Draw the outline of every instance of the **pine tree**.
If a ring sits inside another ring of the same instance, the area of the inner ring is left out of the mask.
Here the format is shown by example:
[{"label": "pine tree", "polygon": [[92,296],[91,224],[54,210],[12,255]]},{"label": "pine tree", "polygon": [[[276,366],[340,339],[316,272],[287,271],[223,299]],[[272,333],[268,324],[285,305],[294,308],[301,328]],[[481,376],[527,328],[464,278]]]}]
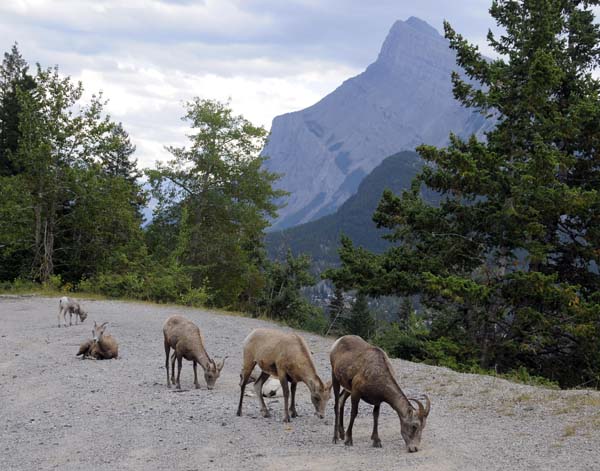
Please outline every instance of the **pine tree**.
[{"label": "pine tree", "polygon": [[344,292],[341,287],[335,286],[334,289],[334,295],[330,302],[328,306],[328,312],[330,325],[326,333],[327,334],[332,331],[336,331],[342,328],[340,320],[342,320],[344,316],[345,308]]},{"label": "pine tree", "polygon": [[[417,149],[427,164],[410,191],[398,196],[386,191],[374,216],[377,226],[392,229],[389,238],[398,245],[380,257],[356,249],[347,240],[340,251],[344,266],[332,277],[363,288],[372,294],[420,295],[424,304],[438,313],[432,324],[432,336],[450,337],[484,366],[504,371],[524,366],[532,372],[557,380],[563,385],[600,384],[600,309],[598,264],[600,260],[600,168],[597,157],[600,146],[600,83],[591,73],[600,61],[600,29],[590,8],[600,2],[572,0],[501,0],[492,2],[490,12],[504,32],[499,38],[489,32],[487,41],[500,57],[489,62],[446,22],[445,33],[469,82],[458,73],[453,74],[454,95],[461,103],[495,119],[496,125],[483,143],[474,137],[464,141],[451,134],[449,147],[442,149],[424,145]],[[421,184],[444,195],[439,207],[428,206],[420,197]]]},{"label": "pine tree", "polygon": [[28,74],[28,65],[19,52],[17,43],[12,46],[10,53],[5,53],[3,61],[0,67],[0,175],[15,175],[23,170],[14,157],[17,151],[18,143],[21,135],[19,128],[19,118],[21,111],[21,104],[17,93],[25,93],[35,88],[35,82],[32,76]]},{"label": "pine tree", "polygon": [[346,319],[344,319],[344,326],[346,333],[360,336],[364,339],[367,340],[374,335],[376,328],[376,322],[372,314],[369,309],[367,296],[359,292],[356,297],[351,309],[350,316]]},{"label": "pine tree", "polygon": [[107,175],[112,176],[120,176],[133,183],[142,175],[137,167],[137,159],[132,157],[135,152],[136,148],[132,143],[128,133],[124,129],[122,123],[114,123],[111,126],[107,137],[102,141],[102,145],[98,150],[98,156],[101,160],[102,166]]}]

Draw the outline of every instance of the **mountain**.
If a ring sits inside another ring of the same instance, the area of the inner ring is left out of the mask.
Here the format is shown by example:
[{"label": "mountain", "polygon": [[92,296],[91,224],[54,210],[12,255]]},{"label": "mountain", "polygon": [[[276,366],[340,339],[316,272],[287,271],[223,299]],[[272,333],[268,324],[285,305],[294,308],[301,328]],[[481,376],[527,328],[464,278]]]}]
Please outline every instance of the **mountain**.
[{"label": "mountain", "polygon": [[464,138],[474,133],[481,136],[489,124],[482,115],[462,107],[453,97],[450,73],[457,69],[454,52],[449,48],[448,41],[423,20],[412,17],[407,20],[395,22],[386,38],[376,61],[361,74],[348,80],[316,104],[303,110],[279,116],[273,120],[269,142],[262,153],[270,158],[266,163],[267,169],[284,175],[277,185],[291,193],[271,229],[282,229],[313,220],[333,212],[356,191],[360,183],[385,157],[403,150],[411,150],[423,143],[441,146],[447,144],[450,131]]},{"label": "mountain", "polygon": [[[361,182],[356,193],[343,203],[336,212],[313,221],[280,231],[268,233],[266,237],[266,246],[271,258],[282,258],[289,247],[295,255],[302,253],[310,255],[318,271],[338,262],[338,249],[341,233],[349,236],[355,244],[376,252],[383,252],[389,243],[380,237],[386,232],[377,228],[372,220],[373,214],[381,198],[384,189],[391,189],[395,194],[410,188],[411,182],[420,170],[423,164],[418,154],[411,151],[405,151],[386,158]],[[435,202],[440,198],[428,191],[423,197],[430,202]]]}]

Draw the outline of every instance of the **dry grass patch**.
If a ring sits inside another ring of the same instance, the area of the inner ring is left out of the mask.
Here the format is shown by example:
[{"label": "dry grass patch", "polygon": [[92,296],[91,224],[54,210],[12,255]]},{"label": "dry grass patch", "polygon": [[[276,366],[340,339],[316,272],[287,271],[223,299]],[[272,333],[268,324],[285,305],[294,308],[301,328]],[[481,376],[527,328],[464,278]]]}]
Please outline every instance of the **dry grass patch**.
[{"label": "dry grass patch", "polygon": [[567,425],[564,429],[563,433],[563,437],[570,437],[575,435],[576,431],[576,426],[574,425]]}]

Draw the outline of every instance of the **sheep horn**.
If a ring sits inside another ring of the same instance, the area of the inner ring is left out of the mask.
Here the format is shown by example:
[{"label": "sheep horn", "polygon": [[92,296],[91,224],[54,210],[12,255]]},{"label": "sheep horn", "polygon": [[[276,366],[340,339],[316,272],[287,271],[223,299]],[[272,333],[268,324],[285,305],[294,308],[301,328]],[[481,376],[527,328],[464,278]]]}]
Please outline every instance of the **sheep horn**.
[{"label": "sheep horn", "polygon": [[429,414],[431,406],[431,404],[430,400],[427,395],[424,394],[423,397],[424,398],[426,402],[425,411],[425,416],[426,418]]},{"label": "sheep horn", "polygon": [[426,415],[425,409],[422,403],[418,400],[414,398],[409,398],[409,401],[411,401],[415,402],[418,406],[419,411],[418,413],[419,417],[426,417],[427,413]]}]

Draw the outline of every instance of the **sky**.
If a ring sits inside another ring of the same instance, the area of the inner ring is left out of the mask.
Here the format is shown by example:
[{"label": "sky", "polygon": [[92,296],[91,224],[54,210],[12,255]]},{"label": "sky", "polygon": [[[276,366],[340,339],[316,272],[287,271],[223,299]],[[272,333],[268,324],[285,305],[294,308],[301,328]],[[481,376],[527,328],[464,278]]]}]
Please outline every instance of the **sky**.
[{"label": "sky", "polygon": [[185,145],[188,127],[181,119],[184,103],[194,97],[227,100],[235,112],[268,129],[274,116],[311,106],[347,79],[359,73],[375,60],[387,33],[394,22],[417,16],[441,31],[443,20],[448,19],[455,29],[490,55],[485,39],[488,29],[495,26],[488,12],[491,0],[369,0],[0,0],[0,51],[8,51],[16,40],[23,56],[32,65],[39,62],[43,67],[58,65],[61,72],[82,81],[88,96],[101,90],[109,102],[106,109],[114,120],[122,122],[137,147],[136,156],[140,167],[151,167],[156,160],[169,160],[169,154],[163,147]]}]

